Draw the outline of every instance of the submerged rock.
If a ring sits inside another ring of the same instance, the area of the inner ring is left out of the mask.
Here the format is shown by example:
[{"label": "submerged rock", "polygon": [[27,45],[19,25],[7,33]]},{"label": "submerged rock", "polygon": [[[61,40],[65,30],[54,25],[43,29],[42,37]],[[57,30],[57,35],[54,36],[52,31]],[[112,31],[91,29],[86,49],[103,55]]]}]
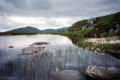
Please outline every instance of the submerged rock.
[{"label": "submerged rock", "polygon": [[80,72],[73,70],[61,70],[63,71],[59,71],[51,72],[51,76],[52,76],[54,80],[82,80],[86,80],[84,78],[82,79],[81,74],[80,76]]},{"label": "submerged rock", "polygon": [[113,67],[109,67],[95,66],[88,66],[88,67],[85,72],[86,75],[92,78],[104,80],[115,80],[120,79],[120,69]]},{"label": "submerged rock", "polygon": [[50,43],[47,42],[36,42],[31,45],[45,45]]},{"label": "submerged rock", "polygon": [[44,46],[38,47],[34,47],[33,46],[25,48],[22,50],[24,55],[28,55],[40,52],[40,51],[44,50],[45,47]]},{"label": "submerged rock", "polygon": [[[40,45],[49,44],[48,42],[36,42],[31,45],[30,46],[30,47],[25,48],[22,50],[24,55],[28,55],[36,53],[38,53],[43,50],[44,50],[45,47]],[[35,46],[38,45],[40,46]]]},{"label": "submerged rock", "polygon": [[9,48],[14,48],[14,46],[9,46]]}]

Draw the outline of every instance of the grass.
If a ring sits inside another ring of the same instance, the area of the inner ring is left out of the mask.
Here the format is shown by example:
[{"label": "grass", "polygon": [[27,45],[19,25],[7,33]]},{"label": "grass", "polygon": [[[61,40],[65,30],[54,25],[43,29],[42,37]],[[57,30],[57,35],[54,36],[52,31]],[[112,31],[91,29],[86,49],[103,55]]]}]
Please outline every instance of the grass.
[{"label": "grass", "polygon": [[[114,44],[98,44],[94,45],[93,43],[89,42],[85,42],[86,39],[89,39],[87,38],[85,38],[83,34],[80,33],[82,32],[72,32],[74,33],[68,32],[61,32],[56,34],[60,34],[68,37],[72,40],[72,42],[80,47],[93,51],[95,51],[105,53],[113,56],[117,58],[120,58],[120,52],[117,51],[120,51],[120,43]],[[85,33],[89,31],[94,29],[93,25],[92,27],[85,29]],[[105,33],[101,36],[103,37],[107,37],[107,36]]]},{"label": "grass", "polygon": [[79,32],[82,32],[84,35],[88,33],[93,30],[94,30],[94,26],[89,26],[91,27],[86,27],[82,30]]},{"label": "grass", "polygon": [[108,54],[113,56],[117,58],[120,58],[120,43],[112,44],[96,44],[96,45],[90,42],[87,42],[81,41],[79,45],[79,47],[82,47],[92,51],[95,51]]},{"label": "grass", "polygon": [[[56,69],[60,71],[63,70],[73,69],[75,70],[82,71],[82,67],[85,67],[85,69],[87,65],[88,67],[88,62],[92,61],[91,62],[91,63],[96,65],[96,62],[94,62],[98,60],[94,59],[93,61],[93,59],[95,56],[93,58],[93,55],[99,55],[97,54],[93,54],[89,52],[82,53],[80,49],[70,47],[68,48],[67,48],[64,50],[59,49],[54,52],[56,53],[45,52],[39,53],[41,54],[33,55],[31,63],[30,61],[26,61],[25,67],[26,67],[24,71],[28,71],[27,72],[23,72],[23,73],[27,73],[26,76],[26,77],[33,76],[30,78],[34,78],[32,79],[35,80],[35,75],[37,79],[38,76],[38,79],[43,79],[41,78],[48,79],[46,78],[50,79],[51,77],[50,78],[50,73],[56,71]],[[88,57],[92,57],[91,61],[90,59],[89,61],[90,58]],[[111,60],[109,59],[111,58],[107,59],[107,60]],[[83,70],[85,70],[84,68]]]},{"label": "grass", "polygon": [[[120,44],[119,43],[117,44],[100,44],[94,45],[94,44],[90,42],[86,42],[84,41],[89,38],[83,37],[85,36],[81,33],[84,32],[85,32],[85,35],[88,31],[89,32],[94,29],[94,26],[87,28],[84,29],[84,31],[76,32],[63,31],[51,33],[49,34],[56,34],[63,35],[69,37],[72,41],[72,42],[78,46],[89,50],[94,51],[105,53],[113,56],[117,58],[120,58],[120,53],[117,51],[120,51]],[[103,38],[108,37],[107,33],[103,33],[102,36]]]}]

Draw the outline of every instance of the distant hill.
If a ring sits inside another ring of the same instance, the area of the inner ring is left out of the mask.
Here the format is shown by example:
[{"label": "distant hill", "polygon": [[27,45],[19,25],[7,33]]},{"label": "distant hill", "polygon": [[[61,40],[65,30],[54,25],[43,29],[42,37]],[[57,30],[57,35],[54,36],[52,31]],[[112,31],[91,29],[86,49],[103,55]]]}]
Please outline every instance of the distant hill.
[{"label": "distant hill", "polygon": [[56,32],[57,31],[66,30],[68,28],[64,28],[52,29],[48,29],[40,30],[36,28],[29,26],[25,27],[14,29],[6,32],[9,32],[20,33],[24,33],[22,32],[27,33],[31,33],[36,32],[34,33],[39,32]]},{"label": "distant hill", "polygon": [[25,27],[14,29],[6,32],[15,32],[13,33],[17,32],[15,33],[20,33],[27,32],[25,33],[36,32],[40,32],[40,30],[36,28],[28,26],[26,27]]},{"label": "distant hill", "polygon": [[46,29],[40,31],[42,32],[55,32],[65,30],[68,28],[66,27],[64,28],[52,29]]}]

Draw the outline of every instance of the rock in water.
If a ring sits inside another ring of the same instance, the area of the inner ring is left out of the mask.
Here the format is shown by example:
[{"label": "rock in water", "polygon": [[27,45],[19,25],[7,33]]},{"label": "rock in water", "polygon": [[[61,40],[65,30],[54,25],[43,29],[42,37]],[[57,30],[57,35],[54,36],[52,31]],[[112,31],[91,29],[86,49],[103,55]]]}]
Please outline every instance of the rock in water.
[{"label": "rock in water", "polygon": [[109,67],[95,66],[88,66],[85,72],[86,75],[93,78],[97,79],[106,80],[118,80],[119,79],[120,80],[120,69],[113,67]]},{"label": "rock in water", "polygon": [[36,42],[31,45],[45,45],[50,43],[47,42]]},{"label": "rock in water", "polygon": [[43,51],[45,47],[44,46],[38,47],[34,47],[33,46],[25,48],[22,50],[24,55],[29,55],[40,52],[42,49]]},{"label": "rock in water", "polygon": [[9,48],[14,48],[14,46],[9,46]]},{"label": "rock in water", "polygon": [[84,79],[80,79],[83,77],[81,77],[79,72],[74,70],[61,70],[63,71],[59,71],[51,72],[51,76],[53,77],[53,80],[86,80],[83,78]]}]

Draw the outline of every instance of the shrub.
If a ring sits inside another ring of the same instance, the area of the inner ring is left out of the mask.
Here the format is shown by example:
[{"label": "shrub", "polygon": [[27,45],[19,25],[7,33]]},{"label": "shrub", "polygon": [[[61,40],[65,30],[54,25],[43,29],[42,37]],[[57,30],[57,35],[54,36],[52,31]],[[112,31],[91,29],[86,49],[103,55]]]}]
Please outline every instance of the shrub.
[{"label": "shrub", "polygon": [[108,35],[109,37],[114,36],[117,34],[114,32],[109,32]]},{"label": "shrub", "polygon": [[100,35],[102,38],[107,37],[108,37],[108,34],[105,32]]}]

